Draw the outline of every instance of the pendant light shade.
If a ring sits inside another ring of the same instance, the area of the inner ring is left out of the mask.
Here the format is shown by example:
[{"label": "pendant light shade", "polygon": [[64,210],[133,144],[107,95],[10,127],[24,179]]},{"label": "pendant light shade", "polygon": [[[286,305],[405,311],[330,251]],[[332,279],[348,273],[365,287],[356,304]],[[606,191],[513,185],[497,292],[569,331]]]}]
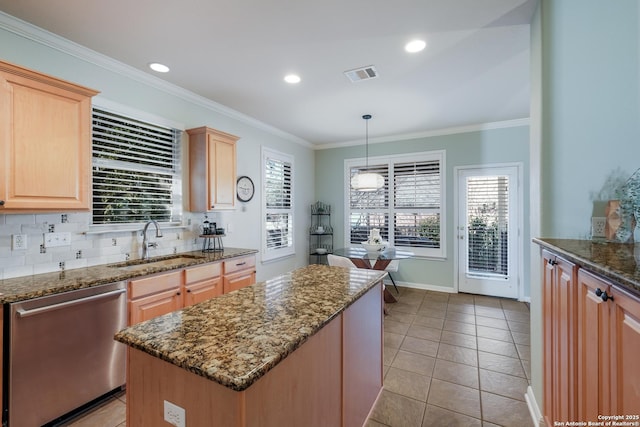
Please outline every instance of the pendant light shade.
[{"label": "pendant light shade", "polygon": [[[357,191],[376,191],[384,186],[384,178],[381,174],[366,172],[364,173],[358,173],[352,177],[350,184],[352,188]],[[368,120],[373,117],[369,114],[361,116],[366,122],[366,137],[365,141],[366,153],[366,164],[365,171],[368,170]]]}]

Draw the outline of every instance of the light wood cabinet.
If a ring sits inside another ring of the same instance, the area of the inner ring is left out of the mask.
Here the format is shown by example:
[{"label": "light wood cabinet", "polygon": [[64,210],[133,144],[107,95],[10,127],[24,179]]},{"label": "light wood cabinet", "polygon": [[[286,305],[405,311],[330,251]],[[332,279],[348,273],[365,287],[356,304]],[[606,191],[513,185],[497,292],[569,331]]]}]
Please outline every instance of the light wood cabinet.
[{"label": "light wood cabinet", "polygon": [[236,258],[230,260],[224,261],[224,273],[223,286],[224,294],[251,285],[255,283],[255,255]]},{"label": "light wood cabinet", "polygon": [[[607,280],[580,269],[578,276],[578,386],[579,393],[577,420],[598,421],[598,415],[608,414],[636,416],[640,415],[640,366],[637,361],[637,356],[640,352],[640,299],[630,294]],[[628,419],[635,422],[639,419]]]},{"label": "light wood cabinet", "polygon": [[552,426],[556,422],[598,422],[601,415],[640,415],[640,366],[637,362],[637,356],[640,352],[640,299],[614,283],[588,271],[549,251],[542,250],[543,274],[542,292],[543,314],[543,345],[544,415],[546,424]]},{"label": "light wood cabinet", "polygon": [[221,263],[218,262],[190,268],[185,270],[185,278],[183,307],[186,307],[203,301],[221,295],[223,290],[221,272]]},{"label": "light wood cabinet", "polygon": [[574,420],[576,415],[576,294],[577,266],[547,251],[543,251],[543,266],[544,270],[543,293],[543,308],[544,348],[543,357],[545,385],[544,411],[547,424],[552,426],[554,420]]},{"label": "light wood cabinet", "polygon": [[129,326],[165,314],[178,310],[182,307],[182,271],[175,271],[177,272],[163,273],[129,281],[128,287],[129,309]]},{"label": "light wood cabinet", "polygon": [[189,188],[190,192],[188,210],[198,212],[202,212],[216,210],[233,209],[235,205],[236,193],[236,144],[238,137],[206,127],[202,127],[187,130],[189,137]]},{"label": "light wood cabinet", "polygon": [[0,159],[2,166],[0,170],[0,212],[21,212],[63,210],[90,210],[91,160],[91,97],[99,92],[15,65],[0,61]]}]

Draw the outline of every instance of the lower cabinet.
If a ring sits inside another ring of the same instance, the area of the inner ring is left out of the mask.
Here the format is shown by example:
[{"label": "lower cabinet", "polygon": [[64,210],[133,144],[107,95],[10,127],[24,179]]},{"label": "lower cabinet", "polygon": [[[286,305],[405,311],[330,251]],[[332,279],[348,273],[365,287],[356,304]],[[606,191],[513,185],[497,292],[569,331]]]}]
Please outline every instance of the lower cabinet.
[{"label": "lower cabinet", "polygon": [[546,424],[552,426],[557,422],[600,422],[603,415],[620,415],[632,417],[621,421],[639,422],[640,413],[640,365],[637,360],[640,350],[640,299],[606,279],[583,269],[549,251],[543,250],[543,331],[544,415]]},{"label": "lower cabinet", "polygon": [[181,286],[182,288],[182,271],[165,273],[149,276],[129,281],[128,297],[129,299],[129,326],[180,309],[182,306]]},{"label": "lower cabinet", "polygon": [[128,290],[129,306],[128,324],[132,325],[183,308],[255,283],[255,254],[196,266],[169,272],[147,276],[130,281]]},{"label": "lower cabinet", "polygon": [[235,258],[224,262],[224,281],[223,286],[224,294],[250,285],[255,283],[255,255],[245,257]]},{"label": "lower cabinet", "polygon": [[605,279],[580,269],[578,276],[578,390],[580,390],[578,402],[578,420],[598,421],[598,416],[606,414],[636,416],[622,421],[638,422],[640,414],[640,365],[637,360],[640,353],[640,299]]}]

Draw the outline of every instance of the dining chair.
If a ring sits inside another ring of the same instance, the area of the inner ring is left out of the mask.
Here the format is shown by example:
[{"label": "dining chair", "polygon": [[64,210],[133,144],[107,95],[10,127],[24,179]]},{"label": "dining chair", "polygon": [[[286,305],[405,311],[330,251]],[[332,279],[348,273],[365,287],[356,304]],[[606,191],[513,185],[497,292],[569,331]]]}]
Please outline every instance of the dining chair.
[{"label": "dining chair", "polygon": [[331,266],[338,266],[350,268],[357,268],[357,267],[349,258],[336,255],[332,254],[328,254],[327,257],[328,264]]}]

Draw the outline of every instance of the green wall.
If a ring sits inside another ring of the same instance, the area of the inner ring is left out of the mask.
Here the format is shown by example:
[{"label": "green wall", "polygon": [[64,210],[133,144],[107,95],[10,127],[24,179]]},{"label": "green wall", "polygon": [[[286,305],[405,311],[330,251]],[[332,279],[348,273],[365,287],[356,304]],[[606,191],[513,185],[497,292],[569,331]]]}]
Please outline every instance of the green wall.
[{"label": "green wall", "polygon": [[[370,157],[436,150],[446,150],[446,260],[418,259],[403,261],[399,272],[393,275],[401,281],[424,287],[435,287],[452,289],[454,284],[454,260],[453,227],[454,199],[456,192],[454,186],[454,168],[458,166],[471,166],[517,162],[522,162],[524,181],[523,185],[524,213],[524,243],[530,240],[528,228],[527,214],[529,205],[528,176],[529,130],[528,125],[495,129],[428,137],[408,140],[369,144],[369,153]],[[344,187],[344,159],[364,157],[364,146],[352,146],[350,147],[318,150],[316,154],[316,187],[315,191],[317,199],[332,205],[332,223],[335,229],[334,242],[335,247],[344,247]],[[528,263],[524,264],[524,295],[529,297],[529,272]],[[524,244],[524,261],[529,259],[529,244]]]}]

